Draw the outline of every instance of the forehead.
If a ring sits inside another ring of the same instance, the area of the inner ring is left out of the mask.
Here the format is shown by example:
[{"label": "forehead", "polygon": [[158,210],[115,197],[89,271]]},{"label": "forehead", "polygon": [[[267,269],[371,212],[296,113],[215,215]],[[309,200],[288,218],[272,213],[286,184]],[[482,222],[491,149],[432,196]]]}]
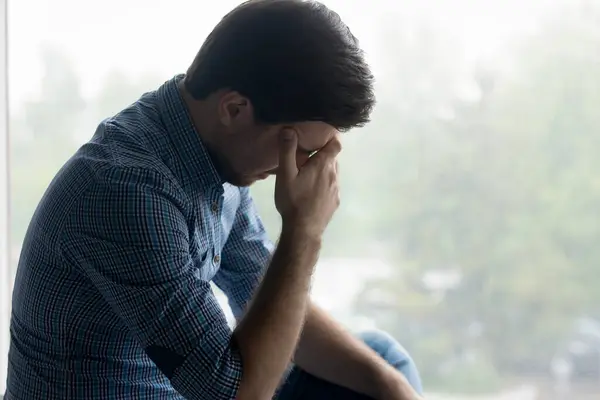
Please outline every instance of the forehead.
[{"label": "forehead", "polygon": [[300,148],[310,152],[318,150],[325,146],[338,132],[334,127],[325,123],[316,121],[304,122],[294,124],[294,127],[298,134],[298,144]]}]

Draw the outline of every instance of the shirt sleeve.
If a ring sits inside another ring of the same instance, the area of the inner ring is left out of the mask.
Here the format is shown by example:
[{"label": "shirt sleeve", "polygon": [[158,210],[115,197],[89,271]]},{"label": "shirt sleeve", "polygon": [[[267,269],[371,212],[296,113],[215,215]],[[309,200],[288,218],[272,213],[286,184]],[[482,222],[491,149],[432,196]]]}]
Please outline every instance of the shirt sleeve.
[{"label": "shirt sleeve", "polygon": [[184,195],[178,187],[154,172],[145,169],[113,169],[97,172],[98,179],[78,201],[65,224],[61,241],[62,252],[66,262],[74,266],[91,282],[145,350],[149,357],[170,380],[174,388],[187,399],[235,399],[242,375],[241,356],[234,342],[223,311],[219,306],[208,282],[201,280],[196,271],[204,260],[193,258],[189,248],[194,217],[187,212]]},{"label": "shirt sleeve", "polygon": [[268,236],[250,195],[248,188],[240,188],[241,200],[232,229],[223,249],[220,269],[214,279],[215,284],[226,294],[234,316],[238,322],[243,315],[246,305],[253,295],[256,288],[260,282],[270,261],[274,247]]}]

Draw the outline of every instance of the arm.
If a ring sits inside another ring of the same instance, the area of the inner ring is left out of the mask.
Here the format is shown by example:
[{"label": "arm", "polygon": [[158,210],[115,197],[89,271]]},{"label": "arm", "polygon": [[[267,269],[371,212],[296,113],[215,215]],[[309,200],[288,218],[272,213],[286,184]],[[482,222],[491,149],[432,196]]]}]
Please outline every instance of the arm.
[{"label": "arm", "polygon": [[248,188],[239,188],[240,202],[230,233],[221,254],[222,258],[220,267],[214,278],[214,282],[227,296],[232,312],[237,322],[241,321],[248,303],[256,291],[266,272],[274,251],[274,245],[269,239],[255,206]]},{"label": "arm", "polygon": [[242,356],[238,344],[233,340],[224,315],[217,302],[208,283],[197,278],[196,271],[197,265],[189,252],[190,242],[186,205],[179,201],[185,195],[155,172],[128,168],[114,168],[97,171],[97,181],[78,200],[65,223],[61,243],[62,252],[66,262],[87,278],[128,328],[132,335],[156,365],[170,380],[174,388],[187,399],[235,399],[243,375]]},{"label": "arm", "polygon": [[[296,133],[286,129],[281,136],[280,155],[275,192],[275,204],[282,217],[282,232],[279,244],[257,293],[234,333],[240,345],[244,359],[259,359],[256,368],[248,369],[249,383],[254,377],[262,387],[241,384],[239,397],[263,399],[273,394],[295,350],[307,309],[310,280],[318,255],[322,234],[339,204],[339,195],[337,183],[337,165],[334,159],[342,148],[337,136],[298,170],[296,157],[297,151]],[[239,255],[244,249],[234,244]]]},{"label": "arm", "polygon": [[[309,303],[305,323],[294,359],[299,367],[320,378],[379,399],[379,392],[384,385],[384,381],[389,374],[391,379],[397,379],[397,372],[389,367],[384,361],[361,341],[348,332],[315,304]],[[242,318],[245,307],[262,277],[271,257],[273,248],[247,189],[240,189],[241,201],[232,230],[224,249],[221,266],[214,281],[228,296],[233,313],[238,321]]]},{"label": "arm", "polygon": [[[302,236],[294,237],[294,232],[284,229],[277,249],[273,254],[273,246],[266,233],[247,188],[240,188],[240,203],[233,226],[222,253],[221,267],[213,280],[227,296],[234,315],[239,324],[236,330],[242,339],[245,335],[243,329],[262,329],[258,334],[265,339],[266,350],[256,350],[257,356],[268,362],[269,349],[285,349],[286,356],[276,370],[281,372],[273,376],[272,386],[274,391],[291,359],[299,337],[301,328],[307,310],[310,279],[314,268],[288,268],[296,264],[295,260],[310,256],[310,267],[314,266],[320,242],[311,241]],[[285,326],[278,328],[265,311],[289,319]],[[290,342],[291,346],[277,342],[286,338],[281,329],[294,329],[294,340]],[[248,304],[259,284],[260,289],[252,302],[252,307],[248,308]],[[253,317],[260,320],[252,322],[253,310],[258,311]],[[298,302],[289,302],[294,298],[298,298]],[[292,293],[295,290],[300,290],[299,294]],[[281,265],[289,265],[284,270]],[[296,286],[301,282],[302,286]],[[246,308],[248,312],[244,315]]]},{"label": "arm", "polygon": [[257,361],[244,371],[246,380],[240,385],[239,399],[266,399],[272,397],[280,382],[281,378],[291,359],[301,331],[308,303],[310,280],[320,247],[320,242],[297,232],[284,225],[279,243],[267,272],[246,314],[236,328],[234,334],[242,350],[242,358]]},{"label": "arm", "polygon": [[388,365],[380,356],[358,339],[348,332],[338,323],[324,311],[312,303],[308,310],[304,327],[294,359],[297,365],[307,372],[327,381],[343,386],[376,399],[380,399],[384,388],[389,380],[398,380],[398,372]]},{"label": "arm", "polygon": [[66,261],[89,279],[115,313],[119,315],[137,341],[157,366],[170,380],[174,388],[188,400],[213,399],[263,400],[272,396],[295,348],[305,314],[310,276],[321,242],[292,229],[284,229],[279,245],[267,274],[246,316],[232,333],[208,283],[196,277],[197,266],[189,252],[190,240],[186,205],[179,201],[184,195],[152,171],[128,169],[98,170],[99,181],[79,199],[65,224],[61,242],[62,253]]}]

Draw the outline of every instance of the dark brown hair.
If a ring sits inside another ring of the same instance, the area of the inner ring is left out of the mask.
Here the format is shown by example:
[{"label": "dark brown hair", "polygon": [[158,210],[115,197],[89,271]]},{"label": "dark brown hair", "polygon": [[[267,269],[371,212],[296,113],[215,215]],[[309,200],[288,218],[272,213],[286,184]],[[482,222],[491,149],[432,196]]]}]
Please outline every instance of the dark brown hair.
[{"label": "dark brown hair", "polygon": [[220,89],[234,90],[249,98],[253,105],[258,122],[266,124],[289,123],[307,121],[322,121],[342,130],[364,125],[368,121],[375,102],[373,87],[373,76],[356,39],[338,15],[319,2],[296,0],[251,0],[242,4],[226,15],[208,36],[187,73],[185,80],[185,87],[195,99],[203,99]]}]

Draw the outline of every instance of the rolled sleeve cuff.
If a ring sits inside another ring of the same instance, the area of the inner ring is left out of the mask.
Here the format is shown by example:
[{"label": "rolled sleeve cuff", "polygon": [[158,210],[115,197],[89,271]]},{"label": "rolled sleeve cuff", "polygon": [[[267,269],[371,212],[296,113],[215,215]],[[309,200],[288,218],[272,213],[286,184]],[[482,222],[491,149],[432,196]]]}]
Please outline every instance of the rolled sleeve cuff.
[{"label": "rolled sleeve cuff", "polygon": [[242,377],[242,361],[240,351],[231,339],[231,332],[227,325],[215,327],[210,334],[202,338],[200,345],[189,354],[171,379],[171,383],[176,390],[188,400],[235,400]]}]

